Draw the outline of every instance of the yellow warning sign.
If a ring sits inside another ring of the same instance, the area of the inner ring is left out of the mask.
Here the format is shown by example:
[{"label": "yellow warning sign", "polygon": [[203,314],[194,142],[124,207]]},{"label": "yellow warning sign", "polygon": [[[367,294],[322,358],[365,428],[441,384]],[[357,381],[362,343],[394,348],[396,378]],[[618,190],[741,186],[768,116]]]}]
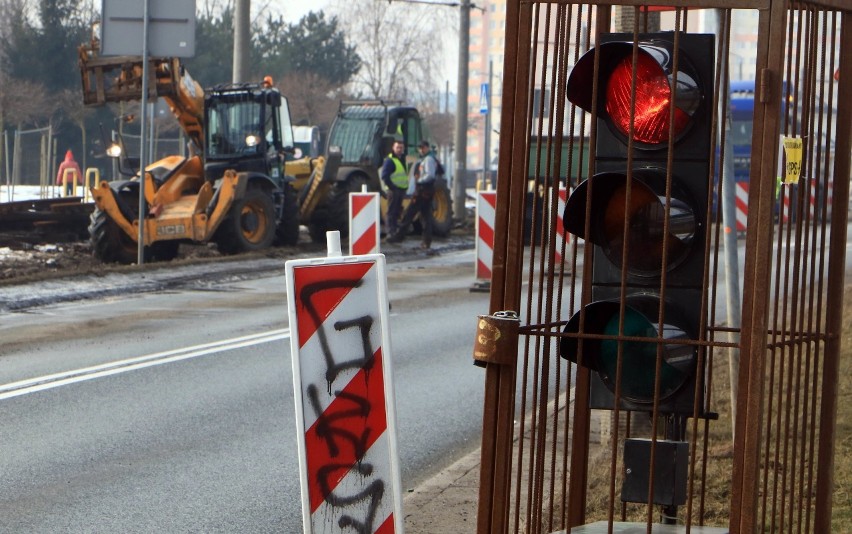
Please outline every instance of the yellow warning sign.
[{"label": "yellow warning sign", "polygon": [[798,182],[801,176],[802,170],[802,138],[798,137],[783,137],[783,143],[786,161],[785,168],[784,184],[793,184]]}]

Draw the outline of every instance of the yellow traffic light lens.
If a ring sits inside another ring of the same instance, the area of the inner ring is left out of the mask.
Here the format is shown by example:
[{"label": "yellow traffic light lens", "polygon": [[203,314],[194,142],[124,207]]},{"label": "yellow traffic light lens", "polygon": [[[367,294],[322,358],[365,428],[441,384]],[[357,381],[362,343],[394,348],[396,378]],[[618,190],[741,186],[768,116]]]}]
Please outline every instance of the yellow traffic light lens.
[{"label": "yellow traffic light lens", "polygon": [[[618,269],[627,269],[630,274],[646,277],[659,277],[663,269],[671,271],[689,257],[701,232],[698,209],[693,198],[674,177],[668,203],[666,199],[666,177],[662,169],[647,168],[633,170],[629,202],[627,198],[627,174],[619,172],[600,173],[581,183],[568,199],[562,216],[566,231],[585,239],[587,198],[591,194],[589,241],[600,247],[608,260]],[[628,246],[625,266],[624,246]]]}]

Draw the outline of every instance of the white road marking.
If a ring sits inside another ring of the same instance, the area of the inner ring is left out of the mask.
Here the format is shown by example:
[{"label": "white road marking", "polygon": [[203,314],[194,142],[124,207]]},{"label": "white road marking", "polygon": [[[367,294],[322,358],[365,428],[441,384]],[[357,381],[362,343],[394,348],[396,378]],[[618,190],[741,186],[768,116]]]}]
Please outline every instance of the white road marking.
[{"label": "white road marking", "polygon": [[289,338],[290,330],[286,328],[271,331],[156,353],[59,373],[17,381],[0,386],[0,400],[32,393],[84,381],[109,376],[153,366],[165,364],[226,351]]}]

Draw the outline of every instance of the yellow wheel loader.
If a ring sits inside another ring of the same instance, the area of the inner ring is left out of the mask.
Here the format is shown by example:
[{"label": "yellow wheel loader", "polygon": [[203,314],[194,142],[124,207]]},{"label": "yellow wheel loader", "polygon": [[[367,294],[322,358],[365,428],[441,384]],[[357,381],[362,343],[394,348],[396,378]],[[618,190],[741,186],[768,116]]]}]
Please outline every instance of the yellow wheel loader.
[{"label": "yellow wheel loader", "polygon": [[[136,261],[139,224],[143,224],[145,259],[168,260],[175,257],[181,242],[215,242],[221,252],[229,254],[266,248],[275,242],[287,245],[297,244],[299,229],[296,193],[289,178],[282,173],[285,153],[292,150],[293,140],[287,101],[271,83],[219,85],[204,91],[189,75],[176,58],[150,58],[148,84],[142,79],[143,65],[141,56],[103,57],[98,55],[98,42],[79,47],[79,57],[85,105],[95,105],[141,99],[143,86],[149,86],[149,96],[164,98],[190,141],[190,157],[170,156],[147,165],[143,172],[134,172],[131,179],[98,183],[92,190],[95,206],[89,228],[94,255],[105,262],[131,263]],[[144,194],[145,215],[139,218],[139,194]]]}]

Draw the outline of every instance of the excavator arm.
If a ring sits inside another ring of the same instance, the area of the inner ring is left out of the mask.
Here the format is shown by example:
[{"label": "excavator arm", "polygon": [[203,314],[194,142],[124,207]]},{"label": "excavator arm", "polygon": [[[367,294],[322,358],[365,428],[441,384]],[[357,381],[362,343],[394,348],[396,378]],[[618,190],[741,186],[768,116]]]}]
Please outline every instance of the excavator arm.
[{"label": "excavator arm", "polygon": [[[143,83],[143,60],[141,56],[121,56],[103,57],[98,54],[99,44],[96,40],[90,43],[79,47],[79,63],[81,74],[84,105],[96,106],[103,105],[109,102],[120,102],[141,100]],[[149,58],[149,96],[162,97],[168,104],[173,114],[190,140],[202,151],[204,147],[203,117],[204,109],[204,92],[200,85],[192,78],[177,58]]]}]

